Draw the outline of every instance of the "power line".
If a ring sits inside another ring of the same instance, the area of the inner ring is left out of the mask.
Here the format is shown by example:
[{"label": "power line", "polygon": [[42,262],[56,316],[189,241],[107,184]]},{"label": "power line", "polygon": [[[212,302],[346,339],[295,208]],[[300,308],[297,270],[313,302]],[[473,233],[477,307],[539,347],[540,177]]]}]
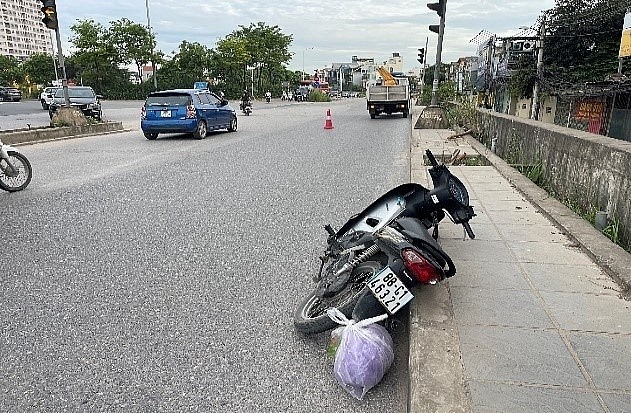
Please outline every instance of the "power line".
[{"label": "power line", "polygon": [[612,29],[614,30],[602,31],[603,32],[589,33],[578,34],[568,35],[556,35],[552,34],[550,35],[546,35],[546,38],[572,38],[581,37],[596,36],[602,34],[610,33],[615,32],[621,33],[623,29]]},{"label": "power line", "polygon": [[548,26],[551,28],[568,28],[574,26],[578,26],[588,22],[594,23],[600,20],[609,20],[618,16],[628,9],[629,2],[625,2],[617,5],[607,4],[601,7],[601,4],[596,5],[590,9],[582,12],[572,11],[572,14],[568,16],[559,16],[552,13],[555,9],[548,10],[547,12],[551,14],[548,18]]}]

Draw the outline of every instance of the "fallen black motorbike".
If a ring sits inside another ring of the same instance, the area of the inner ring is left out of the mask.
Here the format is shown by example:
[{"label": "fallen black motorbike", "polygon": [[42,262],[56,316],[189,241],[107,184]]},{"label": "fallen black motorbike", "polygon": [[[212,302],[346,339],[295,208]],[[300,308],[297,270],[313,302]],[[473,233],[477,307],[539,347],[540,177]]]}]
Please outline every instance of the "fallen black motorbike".
[{"label": "fallen black motorbike", "polygon": [[394,188],[379,198],[359,214],[351,218],[336,232],[329,224],[324,227],[328,233],[327,247],[321,259],[320,271],[315,278],[316,288],[299,305],[294,316],[295,329],[303,333],[316,333],[337,327],[327,314],[327,309],[336,308],[356,321],[385,314],[393,315],[413,299],[410,287],[421,284],[433,284],[454,275],[456,270],[453,262],[437,242],[439,224],[447,214],[454,223],[463,225],[466,235],[471,238],[475,236],[468,222],[475,214],[469,203],[469,195],[463,183],[449,171],[446,165],[437,162],[431,151],[427,150],[426,155],[432,166],[429,170],[433,183],[433,189],[428,189],[417,183],[407,183]]}]

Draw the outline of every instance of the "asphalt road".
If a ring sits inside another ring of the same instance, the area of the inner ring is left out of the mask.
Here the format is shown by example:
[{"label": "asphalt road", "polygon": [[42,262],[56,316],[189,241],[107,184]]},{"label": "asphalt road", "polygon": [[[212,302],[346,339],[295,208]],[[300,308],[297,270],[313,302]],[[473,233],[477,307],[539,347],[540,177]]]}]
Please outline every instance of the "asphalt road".
[{"label": "asphalt road", "polygon": [[[397,117],[370,120],[362,98],[328,103],[257,104],[251,117],[240,116],[237,133],[217,132],[200,141],[179,134],[148,141],[138,131],[21,146],[34,168],[33,180],[26,191],[0,194],[0,212],[4,245],[0,260],[0,411],[250,412],[406,412],[408,378],[405,334],[396,334],[397,352],[395,363],[381,383],[359,402],[337,385],[326,350],[329,334],[306,337],[294,332],[292,317],[296,305],[309,290],[327,237],[321,226],[330,222],[335,228],[395,184],[409,181],[408,153],[410,120]],[[325,111],[331,109],[334,129],[324,131]]]}]

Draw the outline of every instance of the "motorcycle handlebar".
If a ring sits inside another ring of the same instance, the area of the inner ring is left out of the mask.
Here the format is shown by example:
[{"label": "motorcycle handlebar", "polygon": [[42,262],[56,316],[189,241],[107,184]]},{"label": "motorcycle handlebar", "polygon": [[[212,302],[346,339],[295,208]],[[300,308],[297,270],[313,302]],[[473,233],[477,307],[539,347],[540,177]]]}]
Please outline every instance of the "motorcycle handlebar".
[{"label": "motorcycle handlebar", "polygon": [[470,239],[474,239],[475,237],[475,235],[471,227],[470,226],[468,221],[466,221],[462,223],[462,224],[466,232]]}]

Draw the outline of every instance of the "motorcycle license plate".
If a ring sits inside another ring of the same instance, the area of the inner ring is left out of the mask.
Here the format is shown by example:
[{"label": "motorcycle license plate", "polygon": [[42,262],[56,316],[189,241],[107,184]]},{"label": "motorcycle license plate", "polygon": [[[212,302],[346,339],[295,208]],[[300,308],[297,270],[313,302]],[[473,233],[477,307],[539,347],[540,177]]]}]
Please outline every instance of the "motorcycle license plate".
[{"label": "motorcycle license plate", "polygon": [[161,117],[166,118],[170,118],[171,116],[171,111],[169,110],[162,110],[161,113]]},{"label": "motorcycle license plate", "polygon": [[386,267],[373,278],[366,282],[372,293],[388,312],[392,315],[410,301],[414,296],[403,283],[389,267]]}]

